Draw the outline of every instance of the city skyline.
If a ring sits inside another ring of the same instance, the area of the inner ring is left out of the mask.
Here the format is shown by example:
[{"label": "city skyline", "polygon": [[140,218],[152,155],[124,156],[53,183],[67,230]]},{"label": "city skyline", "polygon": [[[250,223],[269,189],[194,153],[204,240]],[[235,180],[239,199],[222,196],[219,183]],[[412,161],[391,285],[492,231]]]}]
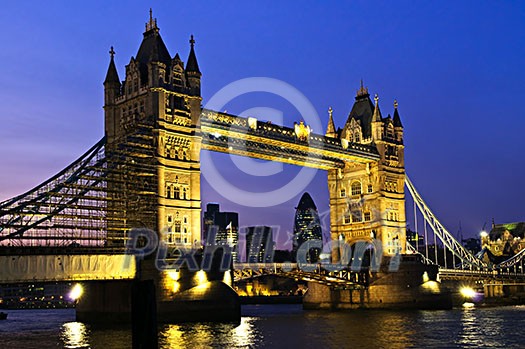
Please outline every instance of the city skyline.
[{"label": "city skyline", "polygon": [[[518,101],[523,100],[523,74],[518,65],[523,49],[523,23],[517,20],[524,10],[504,3],[495,12],[486,4],[472,9],[464,4],[438,10],[427,4],[415,10],[386,4],[372,16],[356,17],[355,13],[368,7],[363,3],[341,6],[341,12],[349,15],[357,26],[348,25],[341,15],[335,15],[336,5],[330,5],[322,15],[315,16],[315,5],[301,13],[308,20],[319,19],[320,25],[312,28],[284,15],[293,11],[291,4],[273,8],[252,8],[248,5],[238,6],[240,17],[224,30],[205,20],[212,18],[222,23],[231,18],[212,7],[196,5],[186,15],[176,15],[177,26],[171,23],[168,4],[152,3],[153,11],[170,52],[187,58],[189,34],[195,34],[197,55],[203,75],[203,103],[223,86],[240,78],[255,76],[271,76],[296,86],[314,105],[324,128],[314,132],[325,134],[328,106],[333,108],[336,127],[343,127],[361,78],[372,94],[378,93],[384,115],[391,113],[393,100],[397,98],[407,142],[407,172],[439,218],[454,233],[461,219],[465,236],[471,236],[494,217],[497,223],[523,220],[518,204],[525,191],[519,185],[519,173],[525,169],[519,150],[523,145],[519,130],[524,123]],[[2,53],[2,95],[5,99],[0,110],[3,124],[1,153],[5,170],[0,177],[0,201],[22,193],[53,175],[75,159],[101,137],[103,132],[102,83],[109,62],[108,47],[115,46],[117,68],[122,77],[122,68],[136,52],[148,6],[107,6],[103,11],[108,18],[122,12],[123,20],[112,26],[97,21],[97,2],[89,5],[51,4],[45,8],[7,5],[2,25],[18,30],[18,37],[5,39],[11,49]],[[268,208],[242,207],[223,198],[203,181],[202,202],[220,202],[223,210],[240,212],[241,225],[281,225],[283,232],[292,231],[294,206],[302,192],[284,203]],[[261,94],[228,106],[228,112],[239,114],[250,108],[263,106],[283,110],[283,123],[288,126],[301,119],[296,110],[277,99]],[[329,209],[325,172],[320,170],[305,191],[311,192],[321,214]],[[283,175],[276,179],[244,178],[240,186],[250,189],[259,183],[271,188],[296,175],[297,167],[285,165]],[[391,28],[381,30],[367,25],[367,19],[394,20]],[[226,154],[213,154],[216,161],[229,161],[221,170],[232,179],[231,162]],[[249,23],[250,16],[270,17],[276,27],[266,28],[261,22]],[[476,21],[490,13],[496,23],[488,30]],[[454,21],[467,11],[469,15],[464,21]],[[421,26],[421,31],[409,30],[408,26]],[[310,43],[303,38],[305,32],[311,34]],[[436,9],[436,18],[429,18]]]}]

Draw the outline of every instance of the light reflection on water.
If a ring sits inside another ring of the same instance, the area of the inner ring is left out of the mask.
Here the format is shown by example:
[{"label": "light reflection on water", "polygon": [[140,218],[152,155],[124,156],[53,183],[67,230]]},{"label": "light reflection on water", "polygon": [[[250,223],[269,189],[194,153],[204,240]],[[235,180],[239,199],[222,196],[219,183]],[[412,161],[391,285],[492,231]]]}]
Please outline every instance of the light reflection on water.
[{"label": "light reflection on water", "polygon": [[86,325],[80,322],[66,322],[62,327],[60,337],[63,344],[64,348],[89,348],[89,332]]},{"label": "light reflection on water", "polygon": [[[196,347],[201,348],[213,347],[218,348],[312,347],[333,348],[351,347],[368,348],[478,348],[523,348],[525,333],[522,329],[525,322],[525,307],[505,307],[486,309],[457,309],[449,311],[303,311],[300,305],[243,306],[243,316],[240,325],[204,323],[159,326],[159,347],[163,349]],[[9,311],[8,321],[0,321],[0,348],[101,348],[106,349],[131,347],[131,333],[128,326],[117,328],[95,327],[74,321],[74,311],[70,310],[43,310]]]},{"label": "light reflection on water", "polygon": [[200,347],[225,347],[229,348],[236,347],[252,347],[263,344],[254,325],[256,318],[250,317],[242,317],[240,325],[232,324],[222,324],[202,323],[196,324],[166,325],[162,326],[159,331],[159,348],[164,349],[171,349],[186,348],[190,345]]}]

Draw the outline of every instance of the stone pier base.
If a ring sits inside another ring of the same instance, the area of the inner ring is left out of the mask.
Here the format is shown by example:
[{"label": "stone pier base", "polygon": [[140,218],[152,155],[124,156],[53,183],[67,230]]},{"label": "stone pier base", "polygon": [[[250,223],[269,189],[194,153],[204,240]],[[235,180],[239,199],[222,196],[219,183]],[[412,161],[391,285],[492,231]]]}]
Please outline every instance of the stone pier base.
[{"label": "stone pier base", "polygon": [[149,280],[153,281],[156,305],[157,321],[164,323],[175,323],[204,321],[227,322],[240,322],[240,298],[231,286],[232,275],[230,271],[226,272],[220,272],[216,270],[206,271],[190,271],[186,269],[169,271],[160,271],[155,268],[153,261],[142,261],[140,268],[140,279],[124,281],[92,281],[81,283],[85,290],[77,305],[77,320],[90,323],[124,323],[132,321],[132,296],[133,282],[145,281]]},{"label": "stone pier base", "polygon": [[450,292],[444,288],[436,281],[437,271],[436,267],[404,260],[401,264],[398,271],[388,272],[388,265],[381,266],[380,271],[371,275],[370,284],[366,287],[358,287],[354,289],[336,290],[329,286],[312,282],[308,282],[308,290],[303,299],[303,308],[308,309],[346,309],[369,308],[398,309],[452,309],[452,300]]}]

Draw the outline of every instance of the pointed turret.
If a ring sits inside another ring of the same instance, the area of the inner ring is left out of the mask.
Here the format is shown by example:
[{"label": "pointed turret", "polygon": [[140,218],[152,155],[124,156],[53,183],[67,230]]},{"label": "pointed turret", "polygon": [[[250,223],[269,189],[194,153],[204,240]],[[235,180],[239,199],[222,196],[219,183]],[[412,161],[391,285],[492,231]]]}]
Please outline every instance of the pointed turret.
[{"label": "pointed turret", "polygon": [[333,119],[332,112],[333,114],[333,110],[330,106],[328,110],[329,116],[329,118],[327,127],[326,136],[331,137],[336,137],[335,125]]},{"label": "pointed turret", "polygon": [[393,124],[395,132],[395,136],[398,141],[402,143],[403,143],[403,127],[398,111],[398,103],[396,99],[394,102],[394,109]]},{"label": "pointed turret", "polygon": [[372,122],[381,122],[382,118],[378,102],[379,100],[378,94],[375,94],[374,100],[375,102],[375,106],[374,111],[372,117]]},{"label": "pointed turret", "polygon": [[398,111],[398,103],[396,99],[394,102],[394,115],[393,119],[394,127],[403,127]]},{"label": "pointed turret", "polygon": [[383,131],[383,121],[381,113],[379,106],[379,98],[377,94],[375,94],[374,101],[375,101],[375,105],[371,120],[372,139],[375,140],[380,140],[382,139]]},{"label": "pointed turret", "polygon": [[114,62],[114,58],[115,52],[112,46],[109,52],[110,54],[110,62],[104,83],[104,89],[105,93],[104,98],[105,105],[109,105],[113,104],[115,100],[120,94],[121,85],[117,70]]},{"label": "pointed turret", "polygon": [[195,42],[194,37],[192,34],[189,41],[190,45],[190,51],[187,62],[186,69],[186,74],[187,80],[191,93],[194,95],[200,96],[200,79],[202,75],[199,69],[195,52],[194,48]]},{"label": "pointed turret", "polygon": [[189,72],[199,74],[197,75],[201,76],[201,72],[200,72],[196,56],[194,49],[195,40],[193,35],[191,35],[190,40],[190,52],[188,57],[186,70],[189,74]]},{"label": "pointed turret", "polygon": [[120,87],[120,81],[116,67],[114,61],[114,56],[115,52],[113,48],[113,46],[111,46],[111,48],[109,52],[110,54],[110,63],[107,72],[106,77],[104,81],[104,85],[111,84],[118,84]]},{"label": "pointed turret", "polygon": [[110,143],[114,138],[116,133],[116,116],[117,112],[116,101],[121,93],[121,84],[114,61],[115,52],[112,46],[110,50],[110,62],[104,83],[104,101],[105,123],[105,135]]}]

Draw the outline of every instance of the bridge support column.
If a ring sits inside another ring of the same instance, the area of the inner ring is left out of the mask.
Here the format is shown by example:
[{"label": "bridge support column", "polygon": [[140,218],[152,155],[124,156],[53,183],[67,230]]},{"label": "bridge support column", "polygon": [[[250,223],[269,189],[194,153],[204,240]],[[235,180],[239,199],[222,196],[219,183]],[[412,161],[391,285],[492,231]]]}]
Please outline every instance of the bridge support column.
[{"label": "bridge support column", "polygon": [[[145,260],[140,264],[140,281],[152,281],[156,298],[157,316],[158,322],[173,323],[199,321],[236,322],[240,321],[240,303],[238,295],[231,287],[232,276],[230,271],[221,272],[212,266],[211,270],[206,272],[202,271],[193,272],[186,269],[167,271],[160,271],[156,269],[153,260]],[[132,281],[92,281],[83,283],[84,293],[77,306],[77,320],[85,322],[106,323],[130,322],[132,310]]]},{"label": "bridge support column", "polygon": [[450,292],[444,288],[436,281],[437,267],[406,260],[400,264],[399,271],[388,271],[388,264],[381,266],[380,272],[371,274],[370,284],[366,286],[355,286],[353,290],[337,290],[326,285],[313,282],[308,282],[308,290],[303,299],[303,308],[308,309],[344,309],[367,308],[438,309],[452,309],[452,300]]}]

